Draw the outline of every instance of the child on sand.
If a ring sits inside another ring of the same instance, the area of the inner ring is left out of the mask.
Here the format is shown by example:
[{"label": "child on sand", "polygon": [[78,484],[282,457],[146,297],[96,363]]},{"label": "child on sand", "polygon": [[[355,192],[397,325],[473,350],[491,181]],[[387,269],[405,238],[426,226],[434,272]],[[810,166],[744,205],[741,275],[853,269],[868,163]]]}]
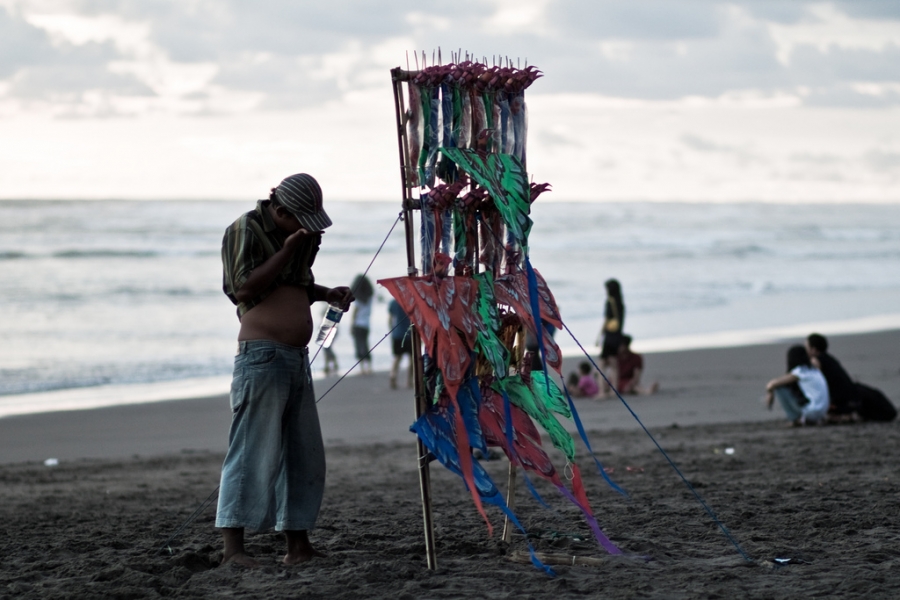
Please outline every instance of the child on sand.
[{"label": "child on sand", "polygon": [[574,372],[570,374],[568,384],[571,388],[572,395],[576,397],[595,398],[599,393],[600,389],[596,379],[592,373],[591,365],[587,361],[579,363],[579,369],[580,375]]}]

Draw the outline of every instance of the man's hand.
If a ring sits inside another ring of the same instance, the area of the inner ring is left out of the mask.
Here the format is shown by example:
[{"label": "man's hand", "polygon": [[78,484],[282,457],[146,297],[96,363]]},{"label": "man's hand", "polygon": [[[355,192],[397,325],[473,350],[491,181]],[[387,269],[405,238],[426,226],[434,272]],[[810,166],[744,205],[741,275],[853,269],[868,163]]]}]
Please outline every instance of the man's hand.
[{"label": "man's hand", "polygon": [[288,236],[285,240],[283,247],[289,250],[295,249],[304,238],[315,235],[319,235],[323,231],[310,231],[304,228],[301,228]]},{"label": "man's hand", "polygon": [[344,312],[349,309],[349,305],[356,299],[349,287],[343,286],[328,289],[324,299],[330,304],[338,304]]}]

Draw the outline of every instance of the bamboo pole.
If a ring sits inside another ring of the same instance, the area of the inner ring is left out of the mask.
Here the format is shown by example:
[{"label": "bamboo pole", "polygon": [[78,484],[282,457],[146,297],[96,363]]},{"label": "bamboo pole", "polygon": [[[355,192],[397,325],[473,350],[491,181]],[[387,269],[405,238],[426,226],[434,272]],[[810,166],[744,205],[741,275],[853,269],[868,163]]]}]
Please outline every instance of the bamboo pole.
[{"label": "bamboo pole", "polygon": [[[508,476],[507,507],[512,511],[515,509],[515,495],[517,483],[517,465],[511,460],[509,465]],[[519,363],[523,359],[527,350],[525,347],[525,337],[524,332],[520,332],[517,338],[517,349],[519,353]],[[507,543],[511,540],[512,525],[508,516],[505,519],[502,540]],[[527,174],[527,168],[523,160],[523,167]],[[507,423],[507,427],[512,427],[511,423]]]},{"label": "bamboo pole", "polygon": [[[410,191],[406,158],[405,112],[402,93],[401,80],[397,75],[402,71],[398,68],[391,70],[395,108],[403,201],[402,205],[404,217],[408,266],[408,274],[413,277],[416,273],[415,248],[413,220],[413,202]],[[427,565],[430,570],[437,570],[430,486],[430,474],[427,450],[421,440],[417,438],[417,459],[422,505]],[[425,393],[420,337],[414,325],[412,331],[412,359],[415,378],[415,407],[417,420],[427,410],[427,400]]]},{"label": "bamboo pole", "polygon": [[[506,503],[511,512],[515,510],[516,498],[515,498],[517,483],[517,466],[514,461],[510,460],[508,468],[507,495]],[[524,332],[520,330],[516,335],[516,341],[513,348],[513,360],[518,366],[524,359],[526,350],[525,345],[525,336]],[[504,526],[501,539],[505,542],[510,542],[513,525],[507,515],[504,520]],[[512,423],[506,423],[507,427],[511,427]]]},{"label": "bamboo pole", "polygon": [[[515,496],[517,483],[517,465],[510,459],[508,467],[507,495],[506,502],[510,511],[514,511],[516,502]],[[510,543],[512,531],[513,526],[508,516],[506,516],[504,522],[504,526],[501,538],[503,542]],[[507,428],[511,425],[507,423]]]}]

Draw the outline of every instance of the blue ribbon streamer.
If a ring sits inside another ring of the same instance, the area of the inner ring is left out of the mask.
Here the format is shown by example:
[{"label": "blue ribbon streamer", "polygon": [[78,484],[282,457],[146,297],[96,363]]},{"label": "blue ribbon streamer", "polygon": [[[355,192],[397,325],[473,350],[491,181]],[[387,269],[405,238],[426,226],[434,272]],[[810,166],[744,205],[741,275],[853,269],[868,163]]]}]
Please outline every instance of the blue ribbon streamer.
[{"label": "blue ribbon streamer", "polygon": [[535,326],[538,346],[541,358],[541,362],[547,385],[547,393],[550,394],[550,390],[549,377],[547,371],[545,352],[543,341],[543,335],[544,331],[542,321],[540,315],[540,309],[537,280],[529,258],[526,254],[525,261],[526,272],[528,284],[529,301]]},{"label": "blue ribbon streamer", "polygon": [[627,498],[629,497],[626,491],[619,486],[608,476],[599,460],[595,455],[593,451],[571,396],[564,381],[563,382],[563,389],[569,404],[570,410],[580,436],[582,440],[585,444],[589,453],[593,459],[597,467],[600,474],[610,487]]}]

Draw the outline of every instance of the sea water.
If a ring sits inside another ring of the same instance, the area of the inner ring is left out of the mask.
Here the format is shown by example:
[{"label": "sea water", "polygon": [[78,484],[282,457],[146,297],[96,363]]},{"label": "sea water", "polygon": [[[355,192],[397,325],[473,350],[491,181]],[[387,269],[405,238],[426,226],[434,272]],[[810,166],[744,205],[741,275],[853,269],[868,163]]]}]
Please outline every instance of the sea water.
[{"label": "sea water", "polygon": [[[551,287],[569,331],[557,332],[556,341],[569,353],[596,344],[605,296],[604,280],[614,277],[621,281],[626,309],[625,328],[641,351],[750,343],[804,336],[811,329],[834,333],[900,328],[900,205],[809,205],[646,203],[572,203],[539,201],[534,205],[530,257]],[[222,292],[220,245],[225,227],[255,203],[226,201],[160,202],[108,201],[36,202],[0,201],[0,340],[0,415],[227,392],[239,326],[234,307]],[[325,234],[314,268],[317,282],[328,286],[349,285],[357,274],[367,272],[371,280],[406,275],[407,260],[403,223],[397,203],[328,202],[327,209],[335,224]],[[375,369],[387,369],[391,361],[386,292],[379,287],[373,307],[369,340]],[[350,334],[351,312],[333,345],[342,373],[356,363]],[[320,373],[324,360],[311,346],[314,372]],[[315,322],[326,304],[313,305]]]}]

